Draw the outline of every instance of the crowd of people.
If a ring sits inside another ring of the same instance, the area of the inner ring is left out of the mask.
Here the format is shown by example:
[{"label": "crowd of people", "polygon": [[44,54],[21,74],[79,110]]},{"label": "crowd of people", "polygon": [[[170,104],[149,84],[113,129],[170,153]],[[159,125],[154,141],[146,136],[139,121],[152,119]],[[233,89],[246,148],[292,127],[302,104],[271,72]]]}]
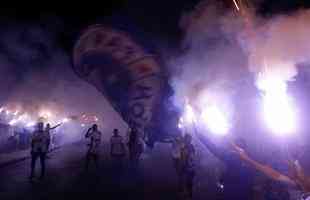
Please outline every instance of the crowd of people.
[{"label": "crowd of people", "polygon": [[[298,159],[290,159],[287,163],[291,172],[289,175],[285,175],[269,166],[262,164],[249,156],[246,152],[248,148],[246,142],[241,139],[231,142],[229,149],[223,149],[212,142],[207,135],[196,132],[194,135],[211,153],[226,165],[226,169],[220,181],[223,187],[221,199],[231,199],[250,200],[254,199],[255,187],[255,178],[258,171],[273,181],[281,183],[287,188],[293,188],[299,191],[299,196],[293,199],[297,200],[310,200],[310,178],[305,173]],[[178,180],[178,188],[181,199],[192,199],[196,172],[196,152],[195,147],[192,142],[193,135],[186,133],[186,134],[178,136],[168,141],[172,145],[171,154],[173,164]],[[143,142],[137,130],[133,126],[128,133],[127,141],[119,133],[118,129],[113,129],[113,134],[110,140],[110,156],[115,168],[118,169],[123,166],[124,160],[128,153],[129,160],[133,167],[137,167],[140,157],[144,150]],[[50,149],[51,139],[51,135],[50,131],[60,126],[60,124],[52,128],[48,123],[44,129],[44,123],[38,123],[36,130],[33,132],[31,142],[31,168],[30,179],[32,180],[35,176],[35,169],[36,161],[40,158],[41,168],[40,179],[43,179],[45,174],[45,160]],[[87,130],[85,137],[89,142],[86,154],[85,168],[85,172],[88,171],[90,163],[94,162],[96,169],[99,169],[99,156],[101,149],[102,133],[98,130],[98,125],[95,124]],[[268,193],[263,198],[268,200],[285,199],[290,199],[288,194],[281,196],[278,192],[274,197]]]},{"label": "crowd of people", "polygon": [[[31,167],[30,180],[32,181],[35,177],[35,169],[37,160],[39,159],[41,167],[40,179],[44,179],[45,173],[45,167],[46,159],[49,158],[48,154],[53,148],[53,143],[51,142],[53,137],[52,130],[60,126],[62,124],[59,124],[53,127],[48,123],[44,128],[44,123],[40,122],[37,126],[31,137]],[[86,131],[85,137],[88,141],[86,155],[84,171],[87,172],[91,163],[93,162],[97,170],[99,169],[99,158],[101,150],[102,134],[99,130],[97,124],[95,124]],[[113,134],[110,140],[111,147],[110,150],[110,155],[116,168],[118,167],[122,167],[124,158],[125,158],[127,153],[126,142],[124,138],[119,133],[119,129],[114,129]],[[139,136],[136,128],[131,128],[128,134],[128,139],[127,143],[128,151],[128,155],[130,162],[133,167],[137,166],[141,155],[144,149],[144,144],[142,140]]]}]

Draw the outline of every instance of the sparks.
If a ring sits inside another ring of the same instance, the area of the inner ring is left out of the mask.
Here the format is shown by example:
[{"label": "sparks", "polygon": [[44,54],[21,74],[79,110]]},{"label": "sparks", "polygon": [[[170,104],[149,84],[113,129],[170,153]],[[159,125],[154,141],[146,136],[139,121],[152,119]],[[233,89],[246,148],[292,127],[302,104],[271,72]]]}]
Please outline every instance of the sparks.
[{"label": "sparks", "polygon": [[239,10],[240,12],[239,4],[238,6],[237,0],[233,0],[235,6],[238,12]]}]

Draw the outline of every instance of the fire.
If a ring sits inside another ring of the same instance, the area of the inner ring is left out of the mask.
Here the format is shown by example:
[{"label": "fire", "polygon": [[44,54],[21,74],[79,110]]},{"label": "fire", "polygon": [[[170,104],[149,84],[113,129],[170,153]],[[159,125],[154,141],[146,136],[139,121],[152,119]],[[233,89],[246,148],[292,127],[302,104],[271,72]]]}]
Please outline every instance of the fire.
[{"label": "fire", "polygon": [[206,103],[207,101],[207,96],[203,95],[202,96],[204,104],[199,104],[198,101],[195,103],[198,103],[197,106],[196,104],[198,110],[194,110],[192,106],[186,101],[184,108],[184,111],[182,115],[179,120],[178,126],[180,129],[189,126],[203,125],[213,133],[219,135],[225,135],[229,132],[230,128],[230,124],[228,120],[228,117],[218,106],[214,104]]},{"label": "fire", "polygon": [[[8,106],[4,106],[0,107],[0,114],[3,114],[2,118],[0,118],[1,121],[4,121],[1,123],[6,123],[12,126],[18,126],[31,127],[35,125],[37,121],[47,122],[52,123],[67,123],[71,121],[78,121],[80,116],[74,115],[62,118],[64,115],[62,115],[45,107],[44,109],[39,110],[39,112],[35,113],[29,113],[21,107],[18,108],[20,109],[14,109],[10,108],[10,110]],[[98,121],[99,119],[96,115],[93,120]]]},{"label": "fire", "polygon": [[9,126],[10,124],[11,126],[17,123],[19,121],[17,119],[13,119],[9,122]]},{"label": "fire", "polygon": [[180,117],[178,124],[178,128],[181,129],[184,127],[184,121],[183,117]]},{"label": "fire", "polygon": [[19,114],[19,110],[16,110],[13,114],[14,116],[15,114],[15,116]]},{"label": "fire", "polygon": [[279,135],[290,134],[294,132],[296,128],[296,115],[292,100],[287,93],[287,88],[286,81],[278,77],[272,76],[265,77],[259,77],[257,84],[258,88],[263,92],[263,116],[268,128],[270,128],[272,132]]},{"label": "fire", "polygon": [[183,128],[188,125],[192,125],[195,119],[195,114],[193,109],[191,105],[186,101],[186,102],[183,114],[182,115],[179,120],[178,124],[178,128],[182,129]]},{"label": "fire", "polygon": [[228,133],[230,126],[226,117],[224,114],[217,106],[213,105],[214,106],[207,106],[203,111],[201,116],[208,129],[213,133],[220,135],[225,135]]},{"label": "fire", "polygon": [[26,125],[26,127],[31,127],[35,125],[35,122],[28,122]]},{"label": "fire", "polygon": [[184,118],[184,122],[190,124],[194,122],[194,120],[195,116],[194,111],[190,104],[186,103],[185,107]]},{"label": "fire", "polygon": [[62,123],[66,123],[70,121],[70,119],[68,118],[64,118],[62,121]]},{"label": "fire", "polygon": [[39,117],[41,118],[48,119],[52,117],[53,116],[51,112],[47,110],[41,110],[39,113]]}]

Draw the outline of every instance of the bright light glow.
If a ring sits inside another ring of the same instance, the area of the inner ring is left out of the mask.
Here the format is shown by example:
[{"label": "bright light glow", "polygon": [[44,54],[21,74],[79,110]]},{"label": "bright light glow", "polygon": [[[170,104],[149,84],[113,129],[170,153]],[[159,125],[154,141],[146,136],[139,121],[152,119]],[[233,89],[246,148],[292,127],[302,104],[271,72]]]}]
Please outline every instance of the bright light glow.
[{"label": "bright light glow", "polygon": [[186,104],[185,106],[185,110],[183,114],[183,119],[184,123],[192,124],[194,122],[195,116],[194,111],[190,104]]},{"label": "bright light glow", "polygon": [[181,129],[184,127],[184,121],[183,117],[180,117],[178,124],[178,128]]},{"label": "bright light glow", "polygon": [[64,118],[62,121],[62,123],[66,123],[70,121],[70,119],[68,118]]},{"label": "bright light glow", "polygon": [[41,112],[40,110],[39,117],[43,118],[48,119],[52,117],[52,113],[51,112],[46,110],[42,110]]},{"label": "bright light glow", "polygon": [[26,125],[26,127],[31,127],[35,125],[35,122],[28,122]]},{"label": "bright light glow", "polygon": [[17,119],[13,119],[9,122],[9,126],[10,124],[11,126],[16,124],[18,121]]},{"label": "bright light glow", "polygon": [[[47,107],[43,107],[39,110],[40,111],[35,113],[31,112],[28,113],[23,107],[19,107],[18,109],[8,109],[9,107],[5,105],[4,105],[0,107],[0,113],[4,113],[8,116],[0,116],[1,117],[1,121],[12,126],[25,127],[29,127],[34,126],[37,122],[38,121],[46,123],[67,123],[80,118],[80,115],[76,116],[71,116],[63,118],[60,116],[67,116],[57,112],[57,110],[51,110]],[[80,121],[83,125],[81,126],[86,126],[86,124],[95,122],[99,121],[99,118],[95,115],[89,115],[84,113],[83,116],[85,117],[84,121]]]},{"label": "bright light glow", "polygon": [[81,124],[82,127],[85,127],[85,124]]},{"label": "bright light glow", "polygon": [[220,135],[226,135],[228,132],[230,128],[230,124],[229,124],[225,115],[224,114],[217,106],[213,105],[214,106],[208,106],[203,110],[202,115],[202,119],[205,123],[208,129],[213,133]]},{"label": "bright light glow", "polygon": [[263,79],[259,79],[257,84],[259,89],[263,91],[263,116],[268,127],[274,133],[278,135],[283,135],[292,134],[296,129],[296,114],[292,102],[287,93],[287,87],[286,82],[279,78],[271,77],[266,77]]},{"label": "bright light glow", "polygon": [[27,117],[27,116],[28,115],[24,114],[17,117],[18,118],[13,118],[9,123],[9,125],[12,125],[10,126],[14,125],[19,122],[23,122]]},{"label": "bright light glow", "polygon": [[178,124],[178,128],[181,129],[185,127],[185,126],[192,125],[195,119],[195,114],[193,109],[189,103],[186,103],[185,106],[183,113],[179,120]]}]

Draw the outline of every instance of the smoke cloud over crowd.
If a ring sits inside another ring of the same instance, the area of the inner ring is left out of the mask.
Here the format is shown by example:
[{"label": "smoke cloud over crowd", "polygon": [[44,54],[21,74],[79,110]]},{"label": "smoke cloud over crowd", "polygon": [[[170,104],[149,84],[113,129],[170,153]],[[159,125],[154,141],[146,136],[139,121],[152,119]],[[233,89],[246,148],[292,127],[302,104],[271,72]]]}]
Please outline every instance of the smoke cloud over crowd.
[{"label": "smoke cloud over crowd", "polygon": [[[92,87],[78,78],[72,69],[71,62],[70,52],[66,52],[60,44],[59,39],[59,34],[63,29],[63,25],[61,20],[56,18],[51,26],[50,20],[44,20],[40,23],[14,23],[14,25],[1,29],[0,33],[1,37],[0,42],[0,66],[1,92],[0,107],[5,107],[13,111],[17,110],[21,113],[26,113],[31,116],[34,121],[39,117],[40,112],[49,112],[54,116],[54,119],[46,122],[55,123],[61,122],[63,118],[74,116],[81,119],[84,114],[98,117],[98,122],[100,129],[105,129],[110,133],[113,127],[122,127],[122,123],[119,117],[109,105],[103,96]],[[64,131],[64,137],[70,141],[74,141],[81,138],[82,131],[91,125],[91,123],[85,124],[73,120],[65,124]],[[4,27],[5,23],[0,25]],[[114,126],[108,126],[107,124]]]},{"label": "smoke cloud over crowd", "polygon": [[[182,53],[170,60],[171,79],[170,83],[174,90],[173,103],[185,114],[187,103],[192,106],[198,117],[209,118],[203,122],[207,127],[209,122],[209,131],[216,126],[222,127],[227,124],[231,127],[237,126],[238,120],[236,115],[248,115],[236,105],[243,101],[248,101],[240,93],[240,89],[248,85],[246,92],[259,93],[254,102],[256,109],[261,109],[263,114],[258,116],[276,136],[286,136],[288,132],[294,132],[295,138],[295,146],[304,145],[298,132],[298,106],[290,95],[288,89],[288,83],[294,81],[298,73],[298,65],[308,65],[309,60],[310,10],[299,10],[289,14],[264,17],[256,14],[256,8],[260,6],[259,2],[255,2],[255,7],[247,5],[239,5],[243,10],[238,10],[232,6],[229,10],[219,3],[207,1],[203,1],[191,11],[183,13],[179,26],[183,29]],[[242,130],[236,131],[232,135],[244,137],[258,155],[263,156],[265,151],[279,151],[274,149],[274,145],[268,143],[277,143],[277,140],[270,140],[270,136],[253,133],[253,128],[259,132],[258,125],[262,121],[254,121],[252,129],[247,130],[241,121]],[[211,120],[215,116],[206,116],[208,106],[215,110],[221,121]],[[267,142],[272,149],[267,150]],[[202,127],[199,123],[194,126]],[[236,1],[240,4],[244,1]]]},{"label": "smoke cloud over crowd", "polygon": [[[286,91],[287,81],[293,81],[298,72],[297,65],[308,63],[309,55],[309,37],[310,30],[308,25],[310,17],[310,10],[300,10],[294,13],[287,15],[280,15],[264,18],[255,14],[255,9],[247,5],[242,1],[236,1],[243,10],[239,10],[235,9],[225,10],[220,3],[203,1],[190,12],[185,12],[180,22],[180,25],[184,32],[183,47],[183,53],[179,56],[171,61],[173,76],[171,80],[171,84],[175,90],[174,103],[182,109],[184,106],[184,98],[188,98],[192,105],[199,110],[208,105],[212,105],[216,102],[221,105],[223,112],[227,112],[229,117],[233,116],[234,108],[231,98],[235,93],[237,89],[241,85],[252,76],[256,79],[254,85],[264,93],[268,90],[265,85],[278,85]],[[255,6],[259,6],[259,2],[255,2]]]}]

